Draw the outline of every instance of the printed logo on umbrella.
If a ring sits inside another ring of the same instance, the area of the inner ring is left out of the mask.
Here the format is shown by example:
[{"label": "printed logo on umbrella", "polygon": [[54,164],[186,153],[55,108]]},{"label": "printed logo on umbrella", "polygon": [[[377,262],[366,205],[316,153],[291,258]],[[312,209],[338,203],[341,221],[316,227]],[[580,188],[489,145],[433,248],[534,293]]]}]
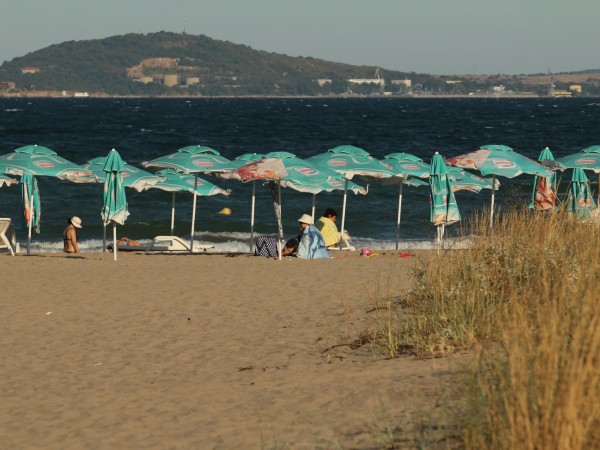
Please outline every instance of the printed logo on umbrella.
[{"label": "printed logo on umbrella", "polygon": [[210,161],[204,160],[194,160],[193,163],[196,166],[202,168],[209,168],[214,166],[214,163]]},{"label": "printed logo on umbrella", "polygon": [[390,170],[393,170],[393,167],[387,163],[385,162],[381,162],[381,164],[385,167]]},{"label": "printed logo on umbrella", "polygon": [[40,161],[34,161],[34,163],[33,163],[36,167],[43,168],[54,168],[55,166],[53,162],[47,161],[42,160]]},{"label": "printed logo on umbrella", "polygon": [[587,157],[588,158],[581,158],[576,160],[575,163],[579,165],[593,165],[597,163],[599,161],[595,158],[591,158]]},{"label": "printed logo on umbrella", "polygon": [[332,180],[328,182],[329,185],[333,187],[340,187],[344,184],[340,181],[334,180]]},{"label": "printed logo on umbrella", "polygon": [[122,178],[124,178],[131,177],[131,174],[125,171],[123,171],[122,174]]},{"label": "printed logo on umbrella", "polygon": [[496,167],[501,168],[511,168],[516,167],[515,163],[512,161],[505,159],[492,159],[490,160]]},{"label": "printed logo on umbrella", "polygon": [[[196,185],[195,184],[195,181],[193,180],[186,180],[186,183],[192,186]],[[199,180],[198,179],[197,185],[198,187],[203,186],[203,183]]]},{"label": "printed logo on umbrella", "polygon": [[312,168],[303,166],[300,166],[296,167],[292,167],[292,171],[293,170],[301,174],[309,176],[318,174],[318,171]]},{"label": "printed logo on umbrella", "polygon": [[401,167],[407,170],[418,170],[421,168],[417,165],[413,164],[401,164]]},{"label": "printed logo on umbrella", "polygon": [[334,167],[343,167],[348,166],[348,161],[347,161],[343,159],[331,159],[328,161],[328,165]]}]

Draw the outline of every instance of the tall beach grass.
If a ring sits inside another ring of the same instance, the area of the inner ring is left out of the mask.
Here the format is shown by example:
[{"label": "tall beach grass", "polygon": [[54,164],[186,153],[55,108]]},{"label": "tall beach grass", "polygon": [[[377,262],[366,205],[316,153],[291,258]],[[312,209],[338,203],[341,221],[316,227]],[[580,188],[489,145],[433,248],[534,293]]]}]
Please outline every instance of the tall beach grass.
[{"label": "tall beach grass", "polygon": [[600,430],[600,224],[580,221],[562,213],[542,214],[515,210],[500,217],[491,229],[484,215],[471,220],[469,235],[475,236],[469,249],[435,252],[415,271],[415,289],[408,295],[377,304],[372,313],[375,325],[371,331],[372,344],[388,357],[404,352],[422,356],[443,356],[458,349],[471,349],[476,356],[462,415],[463,442],[467,449],[574,449],[599,448]]}]

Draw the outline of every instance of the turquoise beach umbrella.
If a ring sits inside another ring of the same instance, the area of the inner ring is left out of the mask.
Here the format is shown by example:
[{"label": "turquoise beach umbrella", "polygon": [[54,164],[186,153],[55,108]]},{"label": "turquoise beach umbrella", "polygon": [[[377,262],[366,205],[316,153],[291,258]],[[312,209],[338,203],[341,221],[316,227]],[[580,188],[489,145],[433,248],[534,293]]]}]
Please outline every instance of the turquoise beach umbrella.
[{"label": "turquoise beach umbrella", "polygon": [[115,149],[112,149],[107,156],[103,171],[107,173],[104,184],[103,203],[103,207],[101,213],[101,217],[104,224],[113,223],[113,250],[114,260],[117,260],[117,240],[116,223],[123,225],[126,219],[129,215],[126,198],[125,187],[123,181],[122,172],[125,168],[125,163]]},{"label": "turquoise beach umbrella", "polygon": [[556,160],[562,167],[576,169],[591,170],[598,174],[598,202],[600,205],[600,145],[593,145],[582,150],[581,152],[563,157]]},{"label": "turquoise beach umbrella", "polygon": [[[513,178],[522,174],[529,174],[544,177],[551,175],[551,171],[547,169],[541,164],[515,152],[510,147],[503,145],[488,144],[473,152],[452,157],[446,160],[447,165],[454,166],[464,169],[471,169],[478,170],[484,176],[492,175],[492,182],[495,186],[496,176],[503,176],[509,178]],[[492,189],[490,212],[490,228],[493,224],[495,190]]]},{"label": "turquoise beach umbrella", "polygon": [[6,186],[9,187],[13,185],[18,183],[18,180],[15,179],[4,175],[0,174],[0,187]]},{"label": "turquoise beach umbrella", "polygon": [[[350,145],[341,145],[330,149],[323,153],[306,159],[306,161],[315,164],[316,167],[324,171],[329,170],[342,174],[346,181],[352,180],[354,176],[360,176],[380,179],[383,178],[388,178],[394,175],[392,167],[381,161],[369,155],[367,151],[361,148]],[[347,189],[344,189],[341,226],[342,233],[345,226],[345,219],[347,195]]]},{"label": "turquoise beach umbrella", "polygon": [[464,170],[459,169],[455,167],[448,167],[448,176],[452,184],[452,188],[453,192],[464,190],[467,190],[471,192],[478,193],[483,189],[492,189],[492,186],[495,186],[495,190],[498,190],[500,183],[497,179],[493,185],[492,180],[480,177]]},{"label": "turquoise beach umbrella", "polygon": [[[556,172],[553,170],[549,176],[544,177],[536,175],[534,178],[533,189],[530,203],[529,203],[528,207],[536,210],[547,210],[555,208],[558,204],[557,191],[557,179]],[[546,146],[541,152],[537,160],[546,165],[555,162],[554,157],[550,149]]]},{"label": "turquoise beach umbrella", "polygon": [[[172,169],[164,169],[156,173],[161,178],[160,182],[149,187],[148,189],[157,189],[172,193],[171,236],[174,232],[175,202],[175,196],[177,192],[185,192],[193,194],[197,196],[229,195],[230,191],[221,188],[199,177],[182,174]],[[193,223],[192,228],[195,228]]]},{"label": "turquoise beach umbrella", "polygon": [[572,179],[569,187],[567,199],[567,206],[569,214],[577,214],[577,218],[590,219],[590,209],[595,207],[589,184],[589,180],[582,169],[577,168],[573,170]]},{"label": "turquoise beach umbrella", "polygon": [[[22,197],[24,209],[24,215],[26,223],[38,234],[40,233],[40,227],[41,209],[38,185],[36,178],[29,173],[24,173],[21,178],[22,188]],[[28,249],[30,243],[28,240]]]},{"label": "turquoise beach umbrella", "polygon": [[429,182],[431,197],[431,203],[430,220],[437,228],[438,243],[442,240],[445,226],[461,220],[460,213],[454,196],[451,182],[448,176],[448,169],[441,155],[436,152],[431,161]]}]

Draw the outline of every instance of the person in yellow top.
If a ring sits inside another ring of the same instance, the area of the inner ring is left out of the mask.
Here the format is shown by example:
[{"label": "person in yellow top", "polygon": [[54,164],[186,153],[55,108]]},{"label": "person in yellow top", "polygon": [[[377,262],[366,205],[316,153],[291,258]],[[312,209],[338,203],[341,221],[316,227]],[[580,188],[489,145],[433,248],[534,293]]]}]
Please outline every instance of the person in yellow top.
[{"label": "person in yellow top", "polygon": [[315,225],[322,235],[324,239],[326,247],[330,248],[335,247],[339,244],[340,234],[335,223],[337,216],[337,212],[332,208],[327,208],[324,213],[322,217],[317,221]]}]

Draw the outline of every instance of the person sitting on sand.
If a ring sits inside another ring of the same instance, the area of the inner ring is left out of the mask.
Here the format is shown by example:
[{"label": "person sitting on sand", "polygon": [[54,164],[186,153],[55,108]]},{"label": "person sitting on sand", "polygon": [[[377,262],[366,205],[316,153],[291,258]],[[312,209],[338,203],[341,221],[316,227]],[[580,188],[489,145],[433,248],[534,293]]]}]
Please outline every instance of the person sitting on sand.
[{"label": "person sitting on sand", "polygon": [[313,220],[311,216],[307,214],[303,214],[298,220],[301,232],[298,237],[287,242],[282,252],[282,256],[295,255],[300,258],[312,259],[321,258],[329,258],[323,238],[321,234],[313,224]]},{"label": "person sitting on sand", "polygon": [[68,219],[68,225],[63,232],[64,252],[67,253],[79,253],[79,250],[77,238],[76,228],[82,228],[82,222],[80,218],[76,216],[74,216]]},{"label": "person sitting on sand", "polygon": [[328,248],[336,247],[339,243],[340,238],[340,234],[335,223],[338,214],[336,210],[332,208],[327,208],[324,213],[322,217],[316,222],[316,227],[322,235],[326,246]]}]

